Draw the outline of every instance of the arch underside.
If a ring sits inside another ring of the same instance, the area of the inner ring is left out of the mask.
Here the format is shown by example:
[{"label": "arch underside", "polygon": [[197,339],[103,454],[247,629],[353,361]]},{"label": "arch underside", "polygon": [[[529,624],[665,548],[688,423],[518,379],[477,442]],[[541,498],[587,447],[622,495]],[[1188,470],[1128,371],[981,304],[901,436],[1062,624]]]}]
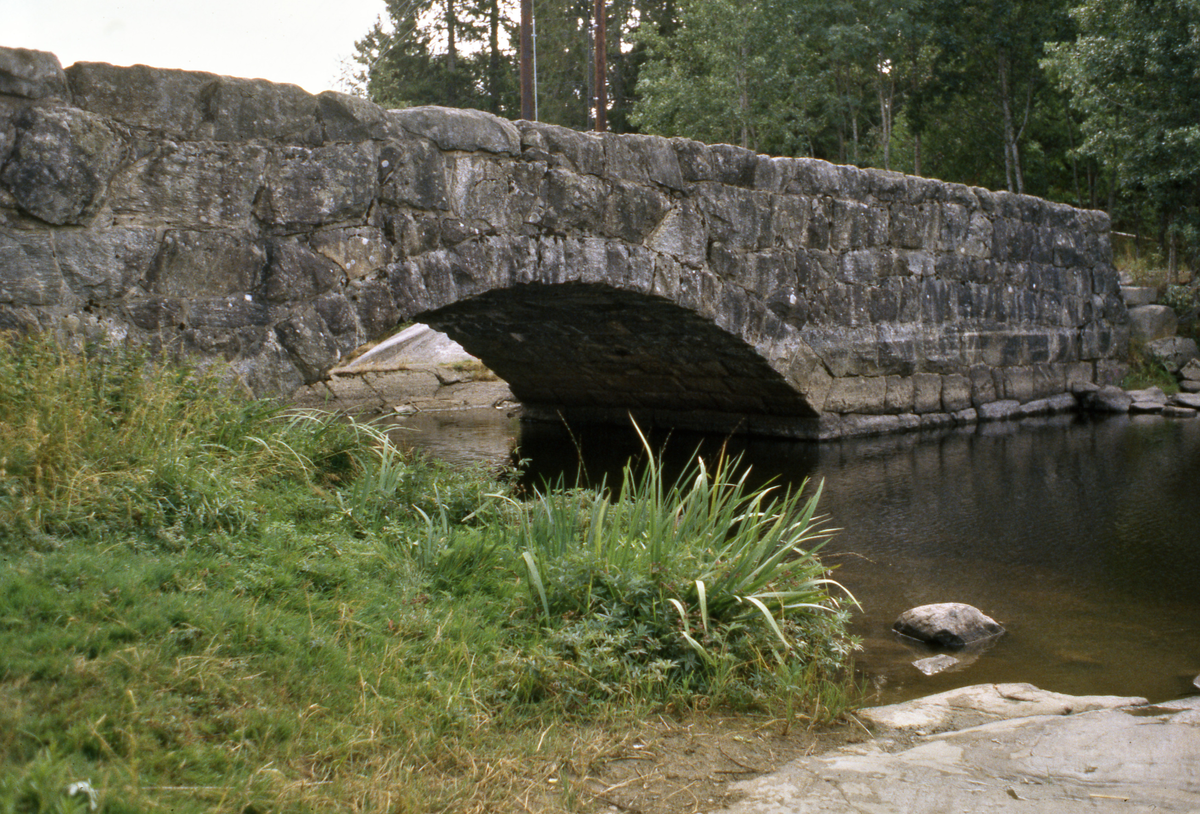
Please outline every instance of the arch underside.
[{"label": "arch underside", "polygon": [[448,335],[507,382],[524,407],[526,418],[625,424],[631,415],[641,423],[720,431],[750,431],[753,420],[815,419],[817,414],[805,400],[752,346],[704,317],[665,298],[590,283],[528,284],[487,292],[415,317]]}]

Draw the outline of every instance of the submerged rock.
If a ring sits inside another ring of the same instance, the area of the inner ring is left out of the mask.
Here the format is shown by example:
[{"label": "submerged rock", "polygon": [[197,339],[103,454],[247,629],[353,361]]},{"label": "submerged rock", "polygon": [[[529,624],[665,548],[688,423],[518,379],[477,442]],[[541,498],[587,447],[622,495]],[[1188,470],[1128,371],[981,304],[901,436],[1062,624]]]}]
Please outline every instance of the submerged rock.
[{"label": "submerged rock", "polygon": [[957,666],[961,663],[958,658],[943,654],[915,661],[913,665],[925,675],[929,676],[944,672]]},{"label": "submerged rock", "polygon": [[1034,716],[1064,716],[1089,711],[1129,707],[1147,703],[1146,698],[1114,696],[1071,696],[1044,690],[1027,683],[983,684],[965,687],[906,702],[863,710],[856,713],[868,722],[884,728],[933,732],[969,728],[990,722]]},{"label": "submerged rock", "polygon": [[893,630],[901,634],[933,645],[951,648],[959,648],[996,637],[1006,632],[1001,625],[972,606],[960,603],[941,603],[921,606],[905,611],[893,625]]},{"label": "submerged rock", "polygon": [[1197,415],[1197,411],[1191,408],[1172,404],[1169,404],[1162,409],[1162,416],[1169,418],[1193,418]]}]

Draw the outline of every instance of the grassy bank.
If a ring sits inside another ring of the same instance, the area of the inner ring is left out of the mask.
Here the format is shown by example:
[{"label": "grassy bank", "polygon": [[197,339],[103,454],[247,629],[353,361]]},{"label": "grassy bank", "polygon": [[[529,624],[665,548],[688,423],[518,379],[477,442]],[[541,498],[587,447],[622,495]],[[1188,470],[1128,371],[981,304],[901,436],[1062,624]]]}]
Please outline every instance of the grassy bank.
[{"label": "grassy bank", "polygon": [[487,473],[457,470],[402,454],[370,426],[240,398],[215,376],[157,366],[133,352],[69,353],[38,338],[0,347],[0,811],[325,811],[585,810],[597,801],[587,773],[648,716],[725,709],[803,723],[832,719],[848,702],[846,611],[811,549],[823,539],[811,495],[775,496],[747,489],[727,461],[667,483],[653,464],[627,478],[622,497],[575,488],[523,495]]}]

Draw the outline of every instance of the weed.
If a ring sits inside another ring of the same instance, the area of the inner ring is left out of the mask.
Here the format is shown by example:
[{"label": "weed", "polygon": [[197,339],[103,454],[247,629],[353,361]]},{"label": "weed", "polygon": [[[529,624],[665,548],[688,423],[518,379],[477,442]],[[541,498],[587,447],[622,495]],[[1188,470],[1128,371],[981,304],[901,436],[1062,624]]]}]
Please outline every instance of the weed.
[{"label": "weed", "polygon": [[1121,382],[1121,387],[1128,390],[1137,390],[1157,387],[1169,395],[1179,392],[1179,384],[1174,374],[1160,361],[1152,357],[1140,343],[1131,342],[1129,359],[1129,371]]}]

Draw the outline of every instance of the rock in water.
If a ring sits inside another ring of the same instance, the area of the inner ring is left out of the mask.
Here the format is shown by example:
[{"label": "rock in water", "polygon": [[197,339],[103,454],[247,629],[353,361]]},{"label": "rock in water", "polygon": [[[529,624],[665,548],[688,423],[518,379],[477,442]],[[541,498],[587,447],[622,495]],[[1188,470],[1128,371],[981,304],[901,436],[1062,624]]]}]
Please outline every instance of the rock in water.
[{"label": "rock in water", "polygon": [[929,676],[946,671],[960,664],[959,659],[946,655],[939,655],[924,659],[913,662],[913,666],[927,676]]},{"label": "rock in water", "polygon": [[1133,401],[1132,397],[1120,388],[1112,385],[1107,385],[1097,390],[1085,393],[1081,399],[1081,406],[1085,409],[1093,412],[1110,413],[1127,413]]},{"label": "rock in water", "polygon": [[1001,625],[972,606],[960,603],[941,603],[917,607],[904,612],[893,625],[893,630],[903,635],[934,645],[950,648],[959,648],[1004,634],[1005,630]]}]

